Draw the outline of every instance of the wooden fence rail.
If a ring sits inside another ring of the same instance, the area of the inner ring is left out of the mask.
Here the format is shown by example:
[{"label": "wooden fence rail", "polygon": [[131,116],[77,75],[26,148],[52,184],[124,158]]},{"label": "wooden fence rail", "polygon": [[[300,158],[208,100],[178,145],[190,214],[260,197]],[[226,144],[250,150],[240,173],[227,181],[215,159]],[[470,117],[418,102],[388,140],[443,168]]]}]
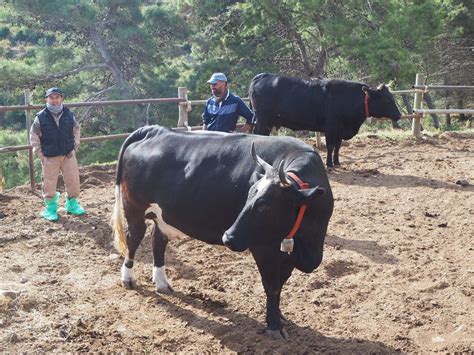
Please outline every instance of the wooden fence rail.
[{"label": "wooden fence rail", "polygon": [[420,85],[416,84],[412,86],[416,91],[420,90],[424,92],[427,92],[431,90],[473,90],[474,86],[467,86],[447,85]]},{"label": "wooden fence rail", "polygon": [[424,115],[422,114],[474,114],[474,109],[414,109],[412,112]]},{"label": "wooden fence rail", "polygon": [[[65,106],[70,107],[100,107],[114,105],[142,104],[149,103],[157,104],[166,103],[177,103],[186,102],[186,98],[181,98],[156,98],[144,99],[122,100],[115,100],[95,102],[78,102],[64,103]],[[44,104],[42,105],[33,105],[25,104],[27,105],[5,106],[0,106],[0,112],[15,111],[19,111],[23,110],[28,111],[44,108]]]}]

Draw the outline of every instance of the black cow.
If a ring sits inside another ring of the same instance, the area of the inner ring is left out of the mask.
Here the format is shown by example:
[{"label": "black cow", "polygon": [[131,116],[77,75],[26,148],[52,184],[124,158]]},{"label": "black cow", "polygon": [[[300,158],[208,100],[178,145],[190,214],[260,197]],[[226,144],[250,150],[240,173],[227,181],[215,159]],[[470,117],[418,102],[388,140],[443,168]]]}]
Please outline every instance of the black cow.
[{"label": "black cow", "polygon": [[[252,79],[249,89],[249,95],[252,107],[256,115],[257,124],[254,130],[254,134],[269,135],[273,127],[286,127],[295,130],[307,130],[325,132],[327,149],[327,167],[331,168],[335,165],[340,165],[339,158],[339,151],[342,140],[349,140],[357,134],[362,123],[369,117],[374,117],[378,118],[387,117],[396,123],[400,118],[400,113],[391,94],[385,85],[381,85],[376,89],[370,88],[366,85],[357,82],[333,79],[316,79],[309,81],[303,79],[263,73],[256,76]],[[334,150],[334,159],[331,157]]]},{"label": "black cow", "polygon": [[[322,261],[323,245],[329,220],[333,210],[333,197],[324,166],[319,156],[309,145],[291,137],[271,137],[213,132],[179,132],[156,126],[140,128],[129,136],[122,146],[118,161],[116,184],[116,200],[112,221],[115,233],[115,242],[117,249],[126,256],[122,268],[122,281],[126,287],[133,287],[135,281],[132,269],[136,251],[145,233],[145,219],[152,219],[155,223],[152,240],[154,262],[153,277],[157,290],[166,292],[171,290],[164,271],[164,254],[171,226],[190,237],[212,244],[225,245],[233,251],[250,250],[258,266],[267,298],[267,331],[271,336],[288,337],[282,326],[279,306],[281,289],[295,268],[308,273],[317,268]],[[292,229],[297,229],[292,253],[279,251],[292,241],[286,237]],[[302,209],[302,205],[307,205],[300,225],[295,227],[297,217]],[[124,234],[122,206],[128,226],[128,233]],[[308,184],[304,189],[299,188],[301,181]]]}]

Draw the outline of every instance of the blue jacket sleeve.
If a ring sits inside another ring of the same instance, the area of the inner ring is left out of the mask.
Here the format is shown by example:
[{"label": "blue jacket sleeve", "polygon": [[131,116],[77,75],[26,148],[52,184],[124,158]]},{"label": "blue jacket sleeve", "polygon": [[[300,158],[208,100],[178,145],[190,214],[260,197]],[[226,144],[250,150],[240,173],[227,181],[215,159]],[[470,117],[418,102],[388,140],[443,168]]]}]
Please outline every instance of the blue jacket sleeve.
[{"label": "blue jacket sleeve", "polygon": [[202,119],[203,123],[204,124],[208,125],[211,119],[208,109],[208,102],[210,101],[207,101],[205,105],[204,111],[202,115]]}]

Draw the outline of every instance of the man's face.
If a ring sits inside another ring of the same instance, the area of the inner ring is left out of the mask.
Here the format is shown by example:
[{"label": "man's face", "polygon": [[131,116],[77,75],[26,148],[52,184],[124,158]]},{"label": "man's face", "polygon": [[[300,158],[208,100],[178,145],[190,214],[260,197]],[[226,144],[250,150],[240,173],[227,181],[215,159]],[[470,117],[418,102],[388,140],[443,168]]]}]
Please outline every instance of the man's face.
[{"label": "man's face", "polygon": [[51,105],[56,106],[61,105],[63,102],[63,98],[61,95],[54,93],[53,93],[46,98],[46,102]]},{"label": "man's face", "polygon": [[225,90],[226,86],[226,82],[220,80],[213,84],[210,84],[211,91],[213,95],[217,97],[221,97]]}]

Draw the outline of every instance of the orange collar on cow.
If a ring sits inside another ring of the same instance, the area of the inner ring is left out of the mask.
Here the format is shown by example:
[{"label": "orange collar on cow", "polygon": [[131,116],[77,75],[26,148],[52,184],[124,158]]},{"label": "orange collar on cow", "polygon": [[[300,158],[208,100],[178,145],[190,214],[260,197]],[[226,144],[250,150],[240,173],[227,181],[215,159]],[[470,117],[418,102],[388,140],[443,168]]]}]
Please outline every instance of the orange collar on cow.
[{"label": "orange collar on cow", "polygon": [[[289,239],[293,238],[299,228],[306,210],[307,206],[306,204],[305,204],[300,207],[297,218],[294,225],[290,232],[285,238],[285,239]],[[292,172],[288,172],[287,175],[289,176],[299,185],[300,189],[307,189],[309,186],[309,184],[302,181],[297,175]]]},{"label": "orange collar on cow", "polygon": [[370,117],[369,110],[369,95],[367,94],[365,94],[365,101],[364,99],[365,107],[365,114],[366,118]]}]

